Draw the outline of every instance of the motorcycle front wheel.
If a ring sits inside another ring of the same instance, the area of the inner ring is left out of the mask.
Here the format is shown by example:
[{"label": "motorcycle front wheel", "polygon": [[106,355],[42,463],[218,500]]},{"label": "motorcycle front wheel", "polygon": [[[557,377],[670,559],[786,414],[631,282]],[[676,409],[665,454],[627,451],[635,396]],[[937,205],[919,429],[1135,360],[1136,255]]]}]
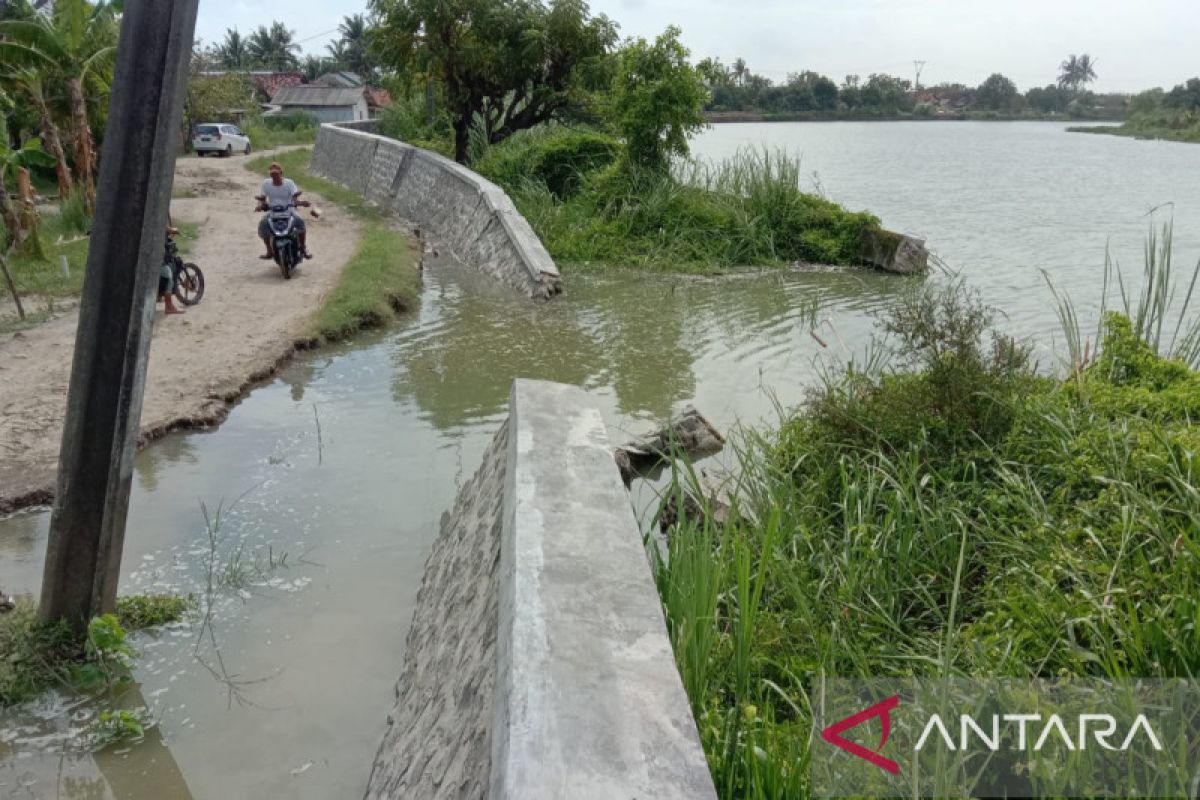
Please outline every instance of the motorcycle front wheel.
[{"label": "motorcycle front wheel", "polygon": [[176,277],[174,293],[177,299],[185,306],[194,306],[200,302],[204,294],[205,286],[203,273],[195,263],[184,263],[177,273]]}]

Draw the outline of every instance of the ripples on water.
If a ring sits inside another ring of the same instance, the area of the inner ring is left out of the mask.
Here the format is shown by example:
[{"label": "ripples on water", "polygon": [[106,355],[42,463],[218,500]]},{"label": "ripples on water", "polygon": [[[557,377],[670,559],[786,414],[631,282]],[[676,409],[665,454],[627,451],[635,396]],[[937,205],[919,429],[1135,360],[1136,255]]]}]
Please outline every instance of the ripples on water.
[{"label": "ripples on water", "polygon": [[[137,638],[139,687],[124,703],[150,705],[160,723],[145,743],[129,752],[61,756],[61,736],[84,724],[44,705],[0,718],[0,797],[132,798],[344,797],[361,795],[392,699],[415,594],[438,519],[475,467],[502,417],[514,376],[564,381],[593,390],[616,441],[647,431],[674,408],[691,401],[721,427],[774,419],[774,402],[797,403],[817,366],[863,351],[873,329],[871,315],[907,286],[910,280],[861,271],[765,272],[712,280],[616,273],[567,277],[568,296],[549,305],[531,304],[465,270],[439,264],[428,272],[422,308],[390,331],[300,357],[272,383],[253,392],[215,433],[172,436],[139,455],[131,505],[123,589],[203,592],[205,529],[198,507],[245,496],[225,521],[227,542],[252,556],[289,553],[289,565],[222,599],[216,627],[229,668],[246,679],[270,678],[247,689],[247,705],[229,704],[228,691],[193,660],[195,624]],[[1097,301],[1106,240],[1136,270],[1151,206],[1174,200],[1178,264],[1200,258],[1200,210],[1193,190],[1200,178],[1200,147],[1066,134],[1056,124],[835,124],[724,126],[704,134],[696,145],[700,155],[719,158],[755,142],[800,151],[828,194],[852,207],[872,209],[891,227],[919,234],[1007,314],[1014,330],[1048,347],[1057,324],[1039,268],[1085,305]],[[7,591],[35,591],[39,584],[47,515],[31,514],[0,522],[0,578]],[[815,295],[822,303],[824,349],[809,333],[807,309]]]}]

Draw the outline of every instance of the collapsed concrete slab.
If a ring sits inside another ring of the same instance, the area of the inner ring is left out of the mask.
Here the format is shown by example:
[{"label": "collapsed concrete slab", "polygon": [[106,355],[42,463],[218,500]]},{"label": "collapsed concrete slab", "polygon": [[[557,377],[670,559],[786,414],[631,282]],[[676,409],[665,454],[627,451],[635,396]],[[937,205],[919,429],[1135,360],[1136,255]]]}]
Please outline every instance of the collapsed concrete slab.
[{"label": "collapsed concrete slab", "polygon": [[912,275],[928,273],[929,253],[923,240],[910,236],[881,229],[867,232],[864,236],[861,257],[862,261],[885,271],[899,274]]}]

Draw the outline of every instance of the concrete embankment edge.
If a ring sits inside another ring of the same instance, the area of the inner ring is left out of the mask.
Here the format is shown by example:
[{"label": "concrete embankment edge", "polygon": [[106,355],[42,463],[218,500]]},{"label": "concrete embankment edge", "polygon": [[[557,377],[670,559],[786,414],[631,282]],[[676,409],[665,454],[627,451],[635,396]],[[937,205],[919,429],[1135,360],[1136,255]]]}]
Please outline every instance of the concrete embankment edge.
[{"label": "concrete embankment edge", "polygon": [[557,384],[518,380],[512,390],[509,418],[489,449],[479,470],[446,516],[429,560],[410,631],[397,703],[371,776],[367,798],[493,798],[505,800],[551,798],[715,798],[715,792],[673,655],[638,524],[612,457],[612,447],[597,406],[583,390]]},{"label": "concrete embankment edge", "polygon": [[392,212],[420,226],[467,265],[480,270],[532,298],[548,299],[562,292],[562,282],[558,269],[535,233],[502,189],[470,170],[442,156],[396,140],[376,135],[373,122],[321,126],[310,166],[315,173],[352,189],[383,209]]}]

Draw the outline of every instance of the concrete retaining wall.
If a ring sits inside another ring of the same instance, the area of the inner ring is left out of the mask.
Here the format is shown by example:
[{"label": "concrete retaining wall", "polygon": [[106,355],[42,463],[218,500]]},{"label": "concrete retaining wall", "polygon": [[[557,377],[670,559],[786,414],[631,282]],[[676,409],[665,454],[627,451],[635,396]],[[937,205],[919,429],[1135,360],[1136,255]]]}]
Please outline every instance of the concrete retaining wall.
[{"label": "concrete retaining wall", "polygon": [[716,796],[672,652],[638,526],[612,457],[612,449],[599,411],[582,389],[554,384],[518,380],[512,391],[509,419],[488,450],[482,466],[446,517],[429,561],[409,636],[397,703],[371,775],[367,798],[494,798],[501,800],[652,798],[707,800]]},{"label": "concrete retaining wall", "polygon": [[562,292],[561,275],[541,242],[502,189],[468,169],[444,157],[376,134],[374,120],[344,125],[323,125],[319,133],[311,164],[314,172],[356,191],[383,208],[396,212],[429,232],[463,262],[481,270],[532,298],[548,299]]}]

